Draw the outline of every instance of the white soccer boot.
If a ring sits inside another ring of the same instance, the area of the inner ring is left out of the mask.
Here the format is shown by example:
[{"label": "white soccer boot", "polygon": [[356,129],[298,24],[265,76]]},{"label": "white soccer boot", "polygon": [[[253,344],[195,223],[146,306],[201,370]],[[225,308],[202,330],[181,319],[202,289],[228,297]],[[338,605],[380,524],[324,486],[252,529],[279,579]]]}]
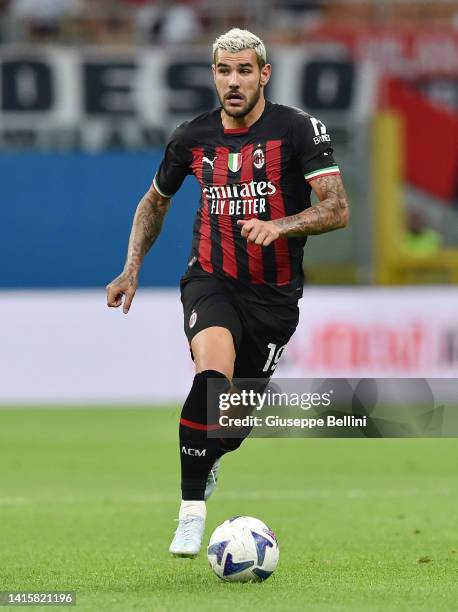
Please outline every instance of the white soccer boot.
[{"label": "white soccer boot", "polygon": [[206,487],[204,495],[204,499],[206,500],[210,497],[214,490],[216,486],[218,478],[218,474],[220,469],[220,457],[214,463],[207,478]]},{"label": "white soccer boot", "polygon": [[177,528],[171,544],[168,551],[174,556],[194,558],[199,553],[203,537],[205,527],[206,513],[205,502],[201,501],[193,502],[189,502],[183,501],[181,505]]}]

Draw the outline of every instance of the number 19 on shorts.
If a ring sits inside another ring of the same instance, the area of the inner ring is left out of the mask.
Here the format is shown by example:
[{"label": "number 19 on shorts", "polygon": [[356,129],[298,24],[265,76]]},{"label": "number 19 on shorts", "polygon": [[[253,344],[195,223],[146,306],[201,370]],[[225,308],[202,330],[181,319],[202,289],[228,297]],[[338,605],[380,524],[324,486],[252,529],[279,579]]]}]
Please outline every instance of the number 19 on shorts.
[{"label": "number 19 on shorts", "polygon": [[276,344],[270,343],[267,346],[269,353],[265,364],[262,371],[267,373],[268,371],[273,372],[275,369],[286,345],[282,345],[278,349]]}]

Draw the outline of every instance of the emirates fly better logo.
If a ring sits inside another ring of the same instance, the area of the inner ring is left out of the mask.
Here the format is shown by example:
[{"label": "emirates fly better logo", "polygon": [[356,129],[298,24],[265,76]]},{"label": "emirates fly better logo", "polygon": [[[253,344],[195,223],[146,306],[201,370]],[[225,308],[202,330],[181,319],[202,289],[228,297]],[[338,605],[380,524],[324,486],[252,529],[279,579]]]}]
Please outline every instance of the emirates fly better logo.
[{"label": "emirates fly better logo", "polygon": [[267,197],[276,193],[277,189],[275,185],[272,181],[252,181],[248,183],[242,183],[222,185],[213,185],[203,188],[203,193],[206,197],[208,201],[210,214],[223,215],[231,215],[240,216],[250,214],[258,214],[266,212],[266,205]]}]

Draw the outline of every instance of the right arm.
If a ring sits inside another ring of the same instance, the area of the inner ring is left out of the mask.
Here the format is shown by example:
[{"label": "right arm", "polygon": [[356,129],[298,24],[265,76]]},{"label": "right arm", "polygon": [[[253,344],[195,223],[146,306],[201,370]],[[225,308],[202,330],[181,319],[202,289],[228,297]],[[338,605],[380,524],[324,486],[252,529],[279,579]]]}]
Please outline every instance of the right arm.
[{"label": "right arm", "polygon": [[117,308],[122,304],[124,295],[123,312],[128,313],[138,285],[138,276],[143,260],[161,231],[163,220],[170,205],[170,199],[159,194],[155,187],[151,186],[139,203],[136,210],[129,239],[127,257],[122,273],[107,286],[107,306]]}]

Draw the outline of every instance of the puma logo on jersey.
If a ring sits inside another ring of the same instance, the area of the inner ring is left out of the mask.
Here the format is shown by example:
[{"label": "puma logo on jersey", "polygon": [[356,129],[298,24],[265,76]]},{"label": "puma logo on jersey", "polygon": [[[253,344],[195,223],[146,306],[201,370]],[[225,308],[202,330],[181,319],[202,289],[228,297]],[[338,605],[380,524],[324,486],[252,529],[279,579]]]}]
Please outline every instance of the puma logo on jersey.
[{"label": "puma logo on jersey", "polygon": [[213,170],[214,168],[214,164],[217,158],[217,156],[215,156],[212,160],[207,157],[203,157],[202,159],[203,163],[205,162],[209,164]]}]

